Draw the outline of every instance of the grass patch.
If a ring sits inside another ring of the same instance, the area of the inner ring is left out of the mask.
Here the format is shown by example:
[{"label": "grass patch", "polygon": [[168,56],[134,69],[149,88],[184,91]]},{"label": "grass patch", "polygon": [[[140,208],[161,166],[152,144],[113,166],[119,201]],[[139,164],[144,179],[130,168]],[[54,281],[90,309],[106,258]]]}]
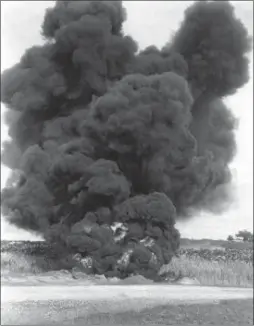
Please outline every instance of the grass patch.
[{"label": "grass patch", "polygon": [[201,285],[208,286],[220,286],[243,287],[253,287],[253,267],[252,263],[248,263],[239,261],[210,261],[197,257],[187,257],[181,256],[178,258],[174,257],[169,265],[164,267],[163,272],[170,273],[176,275],[180,274],[185,277],[195,278],[199,281]]},{"label": "grass patch", "polygon": [[[216,326],[223,325],[232,326],[241,325],[243,326],[248,325],[252,325],[253,319],[253,314],[252,310],[253,304],[253,300],[242,300],[228,301],[224,300],[217,304],[193,304],[189,305],[185,304],[170,306],[162,306],[149,309],[138,312],[128,312],[112,315],[108,314],[94,315],[89,317],[85,324],[88,325],[123,325],[127,326],[140,325],[159,325],[163,326],[170,325],[218,325]],[[75,325],[81,325],[81,324],[78,318]]]},{"label": "grass patch", "polygon": [[3,252],[5,253],[1,253],[1,274],[5,274],[14,273],[19,274],[26,273],[37,274],[41,272],[41,270],[36,263],[35,259],[34,258],[27,255],[23,255],[22,253],[18,255],[17,253],[13,254],[11,253],[7,253]]},{"label": "grass patch", "polygon": [[183,248],[192,248],[200,249],[205,248],[209,249],[214,248],[221,248],[238,249],[242,249],[240,250],[247,249],[253,249],[253,242],[242,242],[223,240],[202,239],[191,239],[181,238],[180,241],[180,247]]},{"label": "grass patch", "polygon": [[253,325],[253,300],[248,299],[244,300],[222,300],[215,303],[193,304],[183,304],[172,305],[170,304],[161,306],[153,307],[138,311],[112,312],[98,312],[91,315],[87,314],[85,301],[69,301],[65,302],[57,301],[38,301],[29,301],[25,303],[14,303],[10,305],[5,305],[4,311],[11,311],[11,313],[2,315],[2,325],[9,325],[13,324],[24,325],[69,325],[82,326],[86,325],[93,326],[129,326],[148,325],[152,326],[157,325],[164,326],[168,325],[183,326],[198,325],[235,326],[240,325],[242,326]]}]

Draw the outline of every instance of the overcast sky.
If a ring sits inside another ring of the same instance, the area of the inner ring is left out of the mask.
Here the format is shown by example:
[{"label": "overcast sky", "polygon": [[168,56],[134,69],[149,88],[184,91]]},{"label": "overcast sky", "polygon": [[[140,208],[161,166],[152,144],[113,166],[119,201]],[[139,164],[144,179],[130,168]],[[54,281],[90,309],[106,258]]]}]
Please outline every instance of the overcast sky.
[{"label": "overcast sky", "polygon": [[[225,238],[230,234],[234,234],[241,229],[253,230],[253,72],[253,59],[251,65],[251,78],[248,84],[236,94],[225,100],[239,120],[239,125],[236,135],[238,150],[237,154],[231,165],[234,177],[232,186],[235,196],[235,200],[223,215],[201,214],[184,223],[176,223],[183,237],[198,238]],[[16,63],[25,50],[35,44],[41,44],[40,27],[46,7],[52,7],[55,1],[1,1],[1,72]],[[161,47],[169,40],[172,33],[178,26],[183,17],[184,9],[193,1],[124,1],[128,16],[128,20],[124,26],[125,32],[132,35],[142,48],[152,44]],[[230,1],[235,5],[237,16],[242,19],[251,34],[253,34],[253,1]],[[36,236],[9,225],[2,218],[1,227],[1,239],[35,240]],[[9,170],[1,164],[1,190],[4,185],[8,176]],[[6,140],[8,136],[6,127],[1,122],[1,141]],[[1,115],[5,106],[1,105]]]}]

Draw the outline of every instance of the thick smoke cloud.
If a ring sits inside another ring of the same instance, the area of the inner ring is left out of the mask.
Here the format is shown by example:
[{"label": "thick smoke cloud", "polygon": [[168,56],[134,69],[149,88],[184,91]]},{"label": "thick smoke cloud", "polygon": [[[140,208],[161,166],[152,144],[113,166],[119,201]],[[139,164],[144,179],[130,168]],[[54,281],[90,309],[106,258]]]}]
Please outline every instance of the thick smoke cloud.
[{"label": "thick smoke cloud", "polygon": [[8,221],[22,228],[35,231],[43,235],[47,241],[59,243],[66,252],[75,254],[88,272],[124,277],[133,273],[138,273],[154,279],[160,267],[169,262],[179,247],[179,233],[174,226],[177,218],[189,218],[190,209],[214,210],[226,197],[225,189],[229,186],[231,176],[228,166],[234,156],[236,149],[234,137],[236,122],[231,112],[223,102],[223,97],[233,93],[248,81],[248,61],[246,56],[250,48],[250,40],[242,23],[235,17],[233,7],[226,1],[207,1],[197,2],[186,10],[184,20],[174,38],[161,49],[151,46],[139,52],[136,42],[129,36],[124,35],[121,27],[127,15],[120,1],[57,1],[54,7],[47,10],[42,27],[45,44],[28,49],[18,64],[2,73],[1,100],[8,108],[5,119],[9,129],[10,140],[3,145],[2,162],[14,171],[2,194],[3,213]]}]

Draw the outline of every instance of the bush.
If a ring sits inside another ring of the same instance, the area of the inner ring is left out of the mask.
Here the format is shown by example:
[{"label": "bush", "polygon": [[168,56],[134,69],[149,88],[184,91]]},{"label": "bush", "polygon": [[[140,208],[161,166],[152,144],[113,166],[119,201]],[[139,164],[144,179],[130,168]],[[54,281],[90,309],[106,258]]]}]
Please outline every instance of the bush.
[{"label": "bush", "polygon": [[237,261],[249,263],[253,263],[253,250],[251,249],[233,249],[229,248],[221,249],[194,249],[188,248],[190,249],[180,249],[179,254],[181,257],[194,258],[200,258],[204,260],[211,261],[226,261],[224,262],[233,261]]}]

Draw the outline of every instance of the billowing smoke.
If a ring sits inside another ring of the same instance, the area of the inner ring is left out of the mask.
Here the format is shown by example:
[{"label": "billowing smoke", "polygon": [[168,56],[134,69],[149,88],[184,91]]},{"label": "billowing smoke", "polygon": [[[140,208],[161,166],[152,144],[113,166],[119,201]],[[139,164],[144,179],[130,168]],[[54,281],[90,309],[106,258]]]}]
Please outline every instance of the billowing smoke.
[{"label": "billowing smoke", "polygon": [[92,273],[124,277],[135,272],[153,278],[163,264],[169,263],[179,246],[179,233],[174,226],[177,218],[189,218],[189,209],[212,209],[226,198],[216,191],[229,184],[231,175],[228,166],[235,153],[234,129],[236,125],[231,112],[223,102],[223,97],[233,93],[248,81],[248,62],[247,55],[251,47],[250,40],[242,23],[236,18],[231,3],[224,1],[198,1],[186,10],[184,20],[174,38],[161,49],[151,46],[140,52],[132,37],[124,35],[122,25],[127,15],[120,1],[57,1],[54,8],[47,10],[42,27],[42,33],[46,40],[44,46],[34,46],[26,51],[18,64],[2,73],[2,101],[8,109],[5,117],[11,140],[3,144],[2,162],[14,171],[2,194],[3,213],[10,222],[21,228],[41,233],[47,241],[60,243],[66,251],[76,252]]}]

